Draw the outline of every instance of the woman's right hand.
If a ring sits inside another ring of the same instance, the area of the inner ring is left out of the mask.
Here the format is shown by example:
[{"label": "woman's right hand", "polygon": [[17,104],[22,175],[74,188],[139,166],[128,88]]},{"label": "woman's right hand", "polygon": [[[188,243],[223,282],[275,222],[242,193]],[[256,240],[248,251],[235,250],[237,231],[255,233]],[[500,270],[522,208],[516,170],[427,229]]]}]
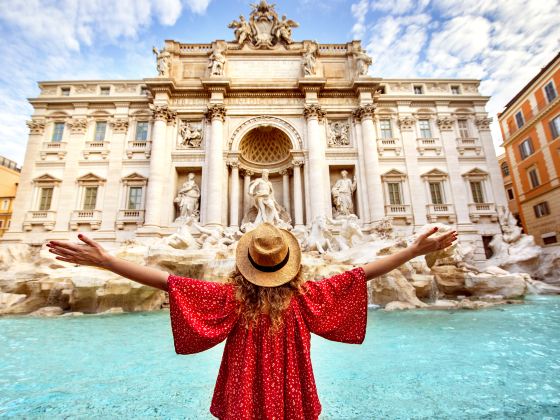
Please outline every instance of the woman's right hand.
[{"label": "woman's right hand", "polygon": [[65,241],[50,241],[46,244],[50,252],[56,254],[56,259],[75,264],[85,265],[99,267],[107,267],[109,262],[110,256],[98,243],[87,237],[79,233],[78,238],[84,243],[72,243]]}]

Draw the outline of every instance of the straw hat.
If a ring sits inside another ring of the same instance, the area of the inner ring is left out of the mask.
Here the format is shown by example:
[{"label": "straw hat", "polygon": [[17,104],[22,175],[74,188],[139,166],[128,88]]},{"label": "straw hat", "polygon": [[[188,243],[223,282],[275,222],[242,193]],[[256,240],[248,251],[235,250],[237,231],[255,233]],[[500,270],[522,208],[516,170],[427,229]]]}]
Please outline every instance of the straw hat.
[{"label": "straw hat", "polygon": [[236,251],[236,263],[240,272],[248,281],[259,286],[268,287],[275,287],[288,282],[296,276],[300,268],[301,260],[301,252],[299,244],[295,236],[286,230],[280,229],[269,223],[264,222],[255,229],[244,234],[239,240]]}]

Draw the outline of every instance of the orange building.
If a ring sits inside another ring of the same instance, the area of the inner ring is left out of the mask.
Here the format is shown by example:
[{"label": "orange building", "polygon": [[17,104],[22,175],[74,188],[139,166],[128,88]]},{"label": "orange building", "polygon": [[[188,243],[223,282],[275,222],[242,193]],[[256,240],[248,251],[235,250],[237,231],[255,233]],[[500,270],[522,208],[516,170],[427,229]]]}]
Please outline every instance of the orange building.
[{"label": "orange building", "polygon": [[16,191],[19,181],[21,168],[17,167],[17,163],[1,156],[0,157],[0,237],[3,237],[4,232],[8,230],[11,221],[13,201],[14,201],[16,195]]},{"label": "orange building", "polygon": [[[500,162],[503,176],[506,180],[506,195],[510,198],[509,188],[513,191],[513,200],[509,200],[511,211],[518,216],[526,233],[533,235],[537,244],[544,246],[560,246],[560,52],[526,86],[521,89],[498,116],[500,127],[504,141],[502,145],[505,149],[505,158]],[[511,176],[509,186],[507,184],[507,176]]]}]

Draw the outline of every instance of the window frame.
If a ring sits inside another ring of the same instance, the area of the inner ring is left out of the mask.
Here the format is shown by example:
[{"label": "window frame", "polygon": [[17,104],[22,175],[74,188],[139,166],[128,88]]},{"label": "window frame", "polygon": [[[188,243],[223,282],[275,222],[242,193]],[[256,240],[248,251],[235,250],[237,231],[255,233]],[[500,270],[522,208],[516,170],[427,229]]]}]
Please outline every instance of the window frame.
[{"label": "window frame", "polygon": [[[429,118],[421,118],[419,119],[418,120],[418,126],[420,137],[421,138],[432,138],[432,130],[430,120]],[[426,124],[426,128],[422,128],[422,124],[424,121]],[[426,129],[429,135],[428,136],[424,136]]]},{"label": "window frame", "polygon": [[424,89],[423,85],[413,85],[413,93],[416,95],[420,95],[424,94]]},{"label": "window frame", "polygon": [[450,86],[451,94],[456,95],[462,94],[461,93],[460,86],[458,85],[452,85]]},{"label": "window frame", "polygon": [[[519,144],[518,147],[520,154],[521,160],[526,160],[529,156],[533,155],[535,151],[533,146],[531,137],[528,137]],[[528,151],[526,150],[525,145],[528,145]]]},{"label": "window frame", "polygon": [[[65,128],[65,123],[60,121],[55,121],[53,125],[53,128],[51,138],[51,142],[56,142],[58,143],[63,141]],[[60,138],[57,138],[57,127],[63,127],[60,131]]]},{"label": "window frame", "polygon": [[[484,204],[486,201],[484,191],[483,181],[481,180],[469,180],[469,182],[471,193],[472,202],[478,204]],[[474,187],[477,186],[476,188]]]},{"label": "window frame", "polygon": [[[379,120],[380,137],[383,139],[387,139],[395,137],[393,135],[392,122],[390,118],[383,118]],[[389,127],[383,127],[383,123],[387,123]],[[389,136],[386,136],[386,135],[388,131]]]},{"label": "window frame", "polygon": [[[550,103],[556,99],[558,95],[558,93],[554,84],[553,80],[550,80],[548,83],[543,86],[543,90],[548,103]],[[549,98],[549,95],[547,90],[548,89],[546,88],[550,86],[554,95],[552,98],[553,99]]]},{"label": "window frame", "polygon": [[[136,185],[131,185],[127,187],[126,200],[126,210],[142,210],[143,202],[144,190],[144,186]],[[138,203],[138,207],[133,208],[132,209],[130,205],[131,203],[131,193],[133,189],[135,190],[139,190],[140,192],[139,196],[135,197],[139,199]]]},{"label": "window frame", "polygon": [[[82,206],[82,210],[96,210],[99,193],[100,189],[98,185],[85,185],[83,188]],[[92,200],[88,195],[88,191],[93,189],[95,190],[95,194]],[[88,199],[92,201],[88,202]]]},{"label": "window frame", "polygon": [[[38,211],[50,211],[52,207],[52,203],[54,194],[54,186],[41,186],[39,187],[38,208],[37,206]],[[45,197],[44,195],[43,195],[46,190],[50,190],[50,196]],[[48,206],[44,206],[44,199],[48,199]],[[47,207],[45,208],[42,207]]]},{"label": "window frame", "polygon": [[[560,114],[549,120],[549,127],[551,134],[553,140],[559,137],[560,137]],[[559,122],[556,125],[555,121]]]},{"label": "window frame", "polygon": [[[394,181],[389,181],[391,182],[387,182],[387,187],[389,202],[390,205],[404,205],[403,195],[402,190],[402,182]],[[392,190],[392,187],[396,187],[396,190]]]},{"label": "window frame", "polygon": [[60,87],[60,95],[65,97],[70,96],[71,90],[71,88],[69,87]]},{"label": "window frame", "polygon": [[99,89],[99,96],[110,96],[111,94],[111,87],[109,86],[100,86]]},{"label": "window frame", "polygon": [[508,163],[504,161],[500,166],[501,171],[503,176],[506,177],[510,176],[510,172]]},{"label": "window frame", "polygon": [[[137,120],[135,126],[134,141],[137,142],[146,142],[148,141],[149,127],[149,120]],[[146,126],[145,133],[145,139],[139,139],[138,136],[139,130],[138,132],[139,125],[145,123],[145,128]]]},{"label": "window frame", "polygon": [[544,217],[550,215],[550,209],[547,201],[543,201],[533,206],[534,213],[536,218],[539,218]]},{"label": "window frame", "polygon": [[[428,181],[428,185],[430,193],[430,198],[431,204],[437,205],[446,204],[445,201],[444,190],[442,181]],[[437,194],[434,196],[435,189],[431,187],[437,185],[437,190],[438,188]],[[437,198],[435,199],[433,198],[438,196],[439,194],[439,200],[442,202],[437,202]]]},{"label": "window frame", "polygon": [[[531,186],[531,189],[535,189],[541,185],[540,175],[539,174],[538,167],[536,166],[532,166],[526,169],[528,179]],[[536,174],[534,176],[534,178],[532,174]],[[535,182],[536,180],[536,184],[535,186]]]},{"label": "window frame", "polygon": [[514,193],[513,188],[507,188],[506,190],[507,196],[510,201],[515,199],[515,197]]},{"label": "window frame", "polygon": [[[525,125],[525,121],[526,122],[523,114],[522,111],[518,111],[515,115],[514,117],[518,129],[522,128]],[[521,119],[521,124],[520,122]]]},{"label": "window frame", "polygon": [[[466,118],[458,118],[457,121],[457,125],[459,133],[459,136],[461,139],[470,138],[470,132],[469,128],[468,119]],[[464,123],[464,127],[461,127],[461,123]]]}]

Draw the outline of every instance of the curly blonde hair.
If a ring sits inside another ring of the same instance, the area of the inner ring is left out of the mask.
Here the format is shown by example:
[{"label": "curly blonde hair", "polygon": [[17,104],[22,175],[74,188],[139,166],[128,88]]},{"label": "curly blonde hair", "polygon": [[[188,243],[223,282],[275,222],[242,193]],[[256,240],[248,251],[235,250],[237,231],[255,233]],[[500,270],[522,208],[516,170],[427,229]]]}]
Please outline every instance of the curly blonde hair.
[{"label": "curly blonde hair", "polygon": [[271,321],[271,333],[276,332],[283,323],[283,311],[289,307],[292,297],[304,293],[305,289],[304,285],[305,281],[302,276],[301,267],[296,276],[290,281],[282,285],[274,287],[264,287],[253,284],[243,277],[237,267],[229,276],[228,282],[235,286],[235,297],[241,304],[239,309],[246,328],[249,328],[257,325],[261,314],[268,314]]}]

